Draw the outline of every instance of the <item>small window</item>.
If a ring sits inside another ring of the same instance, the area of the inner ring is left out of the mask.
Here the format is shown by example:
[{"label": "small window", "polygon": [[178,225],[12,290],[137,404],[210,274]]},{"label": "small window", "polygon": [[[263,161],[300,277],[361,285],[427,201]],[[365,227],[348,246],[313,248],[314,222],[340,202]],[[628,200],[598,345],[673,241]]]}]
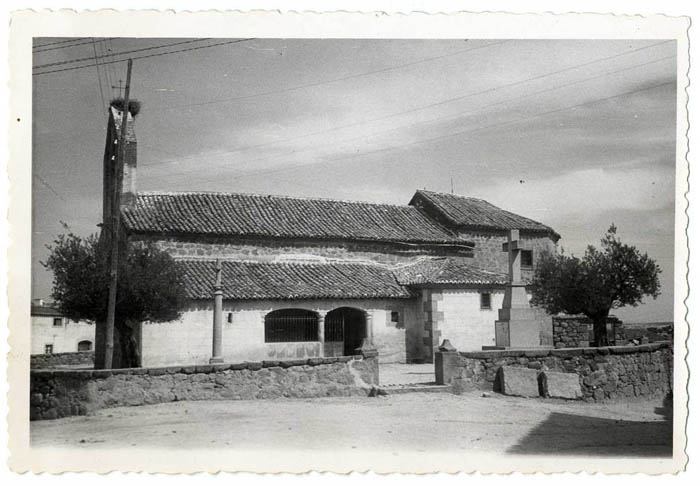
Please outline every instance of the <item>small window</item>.
[{"label": "small window", "polygon": [[53,344],[46,344],[44,348],[44,354],[53,354]]},{"label": "small window", "polygon": [[528,268],[532,268],[533,266],[533,251],[531,250],[522,250],[521,253],[521,267]]},{"label": "small window", "polygon": [[78,343],[78,351],[80,352],[91,351],[92,349],[92,342],[88,340],[83,340]]},{"label": "small window", "polygon": [[481,309],[491,309],[491,294],[489,293],[481,293],[480,296],[480,305]]},{"label": "small window", "polygon": [[391,311],[390,316],[391,321],[392,325],[398,329],[402,329],[403,328],[403,324],[401,320],[401,316],[399,311]]},{"label": "small window", "polygon": [[63,320],[61,317],[57,317],[53,319],[53,325],[54,327],[58,327],[62,326],[63,322]]},{"label": "small window", "polygon": [[271,312],[265,316],[264,330],[266,343],[299,342],[311,342],[319,340],[318,333],[318,317],[315,312],[303,309],[283,309]]},{"label": "small window", "polygon": [[232,323],[233,321],[233,316],[232,312],[228,312],[230,313],[227,313],[227,321],[228,323]]}]

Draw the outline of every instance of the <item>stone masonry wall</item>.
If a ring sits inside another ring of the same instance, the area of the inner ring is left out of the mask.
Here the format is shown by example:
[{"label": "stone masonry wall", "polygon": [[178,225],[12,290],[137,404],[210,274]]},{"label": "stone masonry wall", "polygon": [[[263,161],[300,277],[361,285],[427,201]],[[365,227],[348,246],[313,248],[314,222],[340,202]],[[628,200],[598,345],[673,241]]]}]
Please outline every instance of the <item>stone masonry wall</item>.
[{"label": "stone masonry wall", "polygon": [[501,365],[578,374],[584,400],[623,400],[638,397],[664,396],[673,389],[673,352],[672,343],[664,342],[637,346],[618,346],[593,348],[491,351],[469,353],[443,352],[436,353],[436,377],[439,384],[450,384],[459,389],[476,389],[497,390],[497,372]]},{"label": "stone masonry wall", "polygon": [[378,363],[375,354],[367,357],[312,358],[307,360],[269,361],[234,364],[183,366],[110,370],[54,370],[32,371],[30,377],[30,420],[52,419],[75,415],[83,415],[105,408],[161,403],[186,400],[223,400],[292,397],[304,398],[330,396],[366,396],[378,382]]},{"label": "stone masonry wall", "polygon": [[39,354],[31,355],[30,360],[30,369],[48,369],[52,368],[77,366],[90,367],[94,365],[94,351],[87,351],[83,352],[76,352],[45,354]]},{"label": "stone masonry wall", "polygon": [[[592,324],[592,320],[584,316],[553,316],[552,320],[553,336],[553,343],[556,348],[566,348],[589,347],[592,339],[592,334],[588,331]],[[611,345],[622,344],[626,344],[620,341],[620,330],[622,327],[622,322],[617,318],[613,316],[609,316],[607,321],[609,326],[608,338]]]},{"label": "stone masonry wall", "polygon": [[471,251],[436,245],[405,245],[375,242],[321,241],[286,240],[213,237],[197,237],[196,239],[183,237],[139,236],[131,236],[131,240],[152,240],[162,249],[176,257],[190,258],[205,257],[220,257],[245,259],[263,261],[273,261],[283,258],[307,258],[311,256],[341,260],[356,259],[372,261],[387,264],[404,263],[420,256],[449,256],[471,258]]},{"label": "stone masonry wall", "polygon": [[[507,237],[505,233],[469,231],[461,234],[461,236],[468,238],[475,243],[474,259],[474,263],[482,268],[504,273],[508,273],[508,257],[507,253],[503,251],[503,244],[507,242]],[[521,242],[524,249],[533,250],[533,264],[536,265],[540,255],[545,252],[553,252],[557,246],[549,236],[529,235],[525,232],[521,232]],[[526,282],[532,280],[534,268],[530,268],[521,268],[522,277]]]}]

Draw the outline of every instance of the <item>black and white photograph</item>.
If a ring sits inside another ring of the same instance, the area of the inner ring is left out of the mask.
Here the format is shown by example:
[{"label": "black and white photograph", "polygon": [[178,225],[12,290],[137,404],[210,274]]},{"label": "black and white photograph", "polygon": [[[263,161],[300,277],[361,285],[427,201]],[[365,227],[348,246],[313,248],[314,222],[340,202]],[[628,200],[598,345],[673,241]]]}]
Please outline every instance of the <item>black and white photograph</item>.
[{"label": "black and white photograph", "polygon": [[[677,135],[686,80],[678,65],[687,62],[677,35],[621,38],[521,38],[515,35],[473,36],[420,37],[192,35],[32,35],[30,48],[31,172],[26,181],[31,237],[25,308],[15,310],[28,324],[25,404],[29,450],[50,462],[51,455],[76,458],[118,450],[136,460],[143,454],[227,453],[229,471],[241,467],[236,454],[316,454],[352,458],[350,470],[381,453],[404,463],[384,469],[405,472],[437,469],[409,462],[449,455],[452,461],[498,458],[498,471],[533,470],[527,460],[578,461],[591,472],[617,458],[627,471],[676,470],[683,457],[685,406],[673,400],[686,376],[675,355],[685,352],[685,280],[683,197],[686,166]],[[296,470],[272,461],[260,471]],[[307,469],[335,470],[313,461]]]}]

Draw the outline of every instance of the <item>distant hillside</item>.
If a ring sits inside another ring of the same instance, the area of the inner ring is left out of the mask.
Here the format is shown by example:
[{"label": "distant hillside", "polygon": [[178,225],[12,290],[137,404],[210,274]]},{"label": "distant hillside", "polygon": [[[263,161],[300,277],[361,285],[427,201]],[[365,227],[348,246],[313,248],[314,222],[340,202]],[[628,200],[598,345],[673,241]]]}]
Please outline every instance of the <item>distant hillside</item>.
[{"label": "distant hillside", "polygon": [[629,322],[625,322],[623,323],[625,327],[644,328],[652,327],[656,328],[657,327],[665,327],[669,326],[673,327],[674,324],[673,321],[660,321],[658,322],[641,323]]}]

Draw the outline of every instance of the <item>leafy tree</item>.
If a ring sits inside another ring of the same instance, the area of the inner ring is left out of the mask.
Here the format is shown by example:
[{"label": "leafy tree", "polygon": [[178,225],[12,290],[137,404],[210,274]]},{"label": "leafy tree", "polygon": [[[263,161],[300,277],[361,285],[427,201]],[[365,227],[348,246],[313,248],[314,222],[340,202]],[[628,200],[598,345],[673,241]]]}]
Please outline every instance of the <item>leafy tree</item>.
[{"label": "leafy tree", "polygon": [[[140,366],[138,327],[142,321],[165,322],[179,318],[186,298],[185,289],[181,270],[169,254],[160,250],[153,244],[125,243],[120,249],[115,320],[113,368]],[[54,276],[52,297],[63,314],[70,319],[95,321],[97,325],[96,334],[96,368],[105,368],[104,345],[109,287],[109,249],[94,235],[84,238],[70,234],[58,236],[53,245],[48,246],[50,253],[43,265],[52,271]]]},{"label": "leafy tree", "polygon": [[532,303],[542,307],[551,313],[584,314],[592,320],[594,325],[594,338],[596,346],[605,346],[609,344],[607,336],[606,323],[610,310],[628,305],[635,306],[639,304],[644,296],[650,295],[655,299],[660,293],[659,275],[661,271],[658,265],[646,254],[642,254],[634,247],[622,243],[617,235],[617,228],[612,224],[601,241],[601,250],[589,245],[582,258],[560,254],[544,254],[538,263],[533,280],[533,294]]}]

